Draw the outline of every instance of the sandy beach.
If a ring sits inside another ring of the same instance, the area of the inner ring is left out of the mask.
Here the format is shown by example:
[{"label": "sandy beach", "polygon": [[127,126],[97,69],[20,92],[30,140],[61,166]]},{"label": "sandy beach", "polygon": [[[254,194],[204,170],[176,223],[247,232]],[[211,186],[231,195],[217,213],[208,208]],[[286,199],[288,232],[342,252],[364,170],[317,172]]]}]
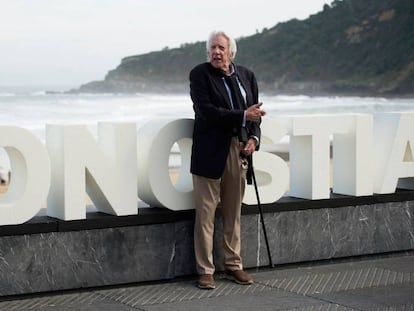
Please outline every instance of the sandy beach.
[{"label": "sandy beach", "polygon": [[1,196],[6,192],[8,188],[8,184],[1,184],[0,187],[0,196]]}]

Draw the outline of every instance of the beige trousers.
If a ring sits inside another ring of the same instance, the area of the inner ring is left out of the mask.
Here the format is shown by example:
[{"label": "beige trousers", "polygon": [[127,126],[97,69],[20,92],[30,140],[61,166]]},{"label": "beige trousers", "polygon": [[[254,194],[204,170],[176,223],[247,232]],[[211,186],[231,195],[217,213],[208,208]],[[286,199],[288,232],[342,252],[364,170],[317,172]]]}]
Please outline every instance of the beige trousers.
[{"label": "beige trousers", "polygon": [[196,263],[196,267],[198,274],[214,274],[215,268],[213,261],[213,243],[215,212],[219,199],[222,213],[223,231],[223,242],[224,264],[226,270],[236,270],[243,269],[240,253],[241,247],[240,230],[241,208],[242,201],[245,189],[246,171],[242,166],[243,161],[239,156],[240,148],[237,136],[232,140],[225,168],[221,179],[214,179],[206,178],[201,176],[193,175],[194,195],[196,207],[196,214],[194,234],[194,244]]}]

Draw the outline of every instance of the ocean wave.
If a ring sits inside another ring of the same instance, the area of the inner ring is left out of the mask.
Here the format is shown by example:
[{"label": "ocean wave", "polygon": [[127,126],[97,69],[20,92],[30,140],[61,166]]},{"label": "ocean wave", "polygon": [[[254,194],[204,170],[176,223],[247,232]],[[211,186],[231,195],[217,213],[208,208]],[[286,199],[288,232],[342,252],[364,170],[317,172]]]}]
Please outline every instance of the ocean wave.
[{"label": "ocean wave", "polygon": [[4,92],[0,92],[0,97],[13,97],[18,95],[14,93]]},{"label": "ocean wave", "polygon": [[[22,95],[18,90],[0,89],[0,124],[21,126],[30,129],[43,128],[46,123],[71,124],[95,124],[100,121],[109,122],[117,122],[121,121],[142,123],[148,120],[158,118],[193,118],[194,114],[190,97],[186,94],[126,94],[122,95],[116,94],[48,94],[42,91],[36,92],[41,87],[31,89],[29,94],[38,94],[36,95]],[[301,114],[344,113],[369,113],[399,111],[414,111],[414,99],[410,98],[399,99],[395,98],[386,99],[382,98],[352,97],[310,97],[301,95],[293,96],[280,96],[265,96],[261,98],[264,104],[263,108],[267,111],[269,117]]]},{"label": "ocean wave", "polygon": [[273,97],[277,100],[288,101],[295,101],[308,100],[312,97],[309,96],[303,95],[296,95],[292,96],[286,95],[277,95]]},{"label": "ocean wave", "polygon": [[36,91],[32,92],[28,95],[33,96],[43,96],[47,95],[47,92],[45,91]]}]

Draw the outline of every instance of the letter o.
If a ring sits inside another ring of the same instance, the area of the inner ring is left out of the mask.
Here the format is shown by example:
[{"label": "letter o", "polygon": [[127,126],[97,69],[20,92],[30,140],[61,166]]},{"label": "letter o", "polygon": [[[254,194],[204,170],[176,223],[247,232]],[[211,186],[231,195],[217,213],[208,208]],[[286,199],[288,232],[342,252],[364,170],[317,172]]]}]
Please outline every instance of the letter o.
[{"label": "letter o", "polygon": [[[190,119],[179,119],[177,120],[158,120],[150,121],[141,127],[138,131],[138,195],[143,201],[152,206],[161,206],[173,210],[179,210],[194,209],[194,204],[192,190],[192,181],[190,171],[190,161],[194,120]],[[170,151],[174,143],[178,144],[181,151],[181,164],[179,178],[175,186],[171,182],[169,174],[169,159]]]}]

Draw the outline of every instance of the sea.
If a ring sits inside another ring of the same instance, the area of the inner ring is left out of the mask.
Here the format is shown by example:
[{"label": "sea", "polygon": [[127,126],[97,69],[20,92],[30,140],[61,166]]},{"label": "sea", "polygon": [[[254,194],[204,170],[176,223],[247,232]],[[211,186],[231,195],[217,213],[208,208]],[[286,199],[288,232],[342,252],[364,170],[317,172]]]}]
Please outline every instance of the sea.
[{"label": "sea", "polygon": [[[150,120],[160,118],[194,118],[192,103],[188,93],[178,94],[159,94],[153,93],[119,94],[110,93],[102,94],[71,94],[59,91],[49,92],[53,88],[43,87],[0,87],[0,126],[9,125],[26,128],[31,131],[43,141],[45,140],[45,124],[83,124],[89,126],[92,132],[96,133],[97,123],[103,121],[115,121],[136,122],[138,127]],[[369,113],[387,112],[414,111],[414,98],[351,97],[329,96],[281,95],[261,94],[260,99],[268,117],[307,114]],[[11,167],[6,152],[0,146],[0,167],[7,170]]]}]

